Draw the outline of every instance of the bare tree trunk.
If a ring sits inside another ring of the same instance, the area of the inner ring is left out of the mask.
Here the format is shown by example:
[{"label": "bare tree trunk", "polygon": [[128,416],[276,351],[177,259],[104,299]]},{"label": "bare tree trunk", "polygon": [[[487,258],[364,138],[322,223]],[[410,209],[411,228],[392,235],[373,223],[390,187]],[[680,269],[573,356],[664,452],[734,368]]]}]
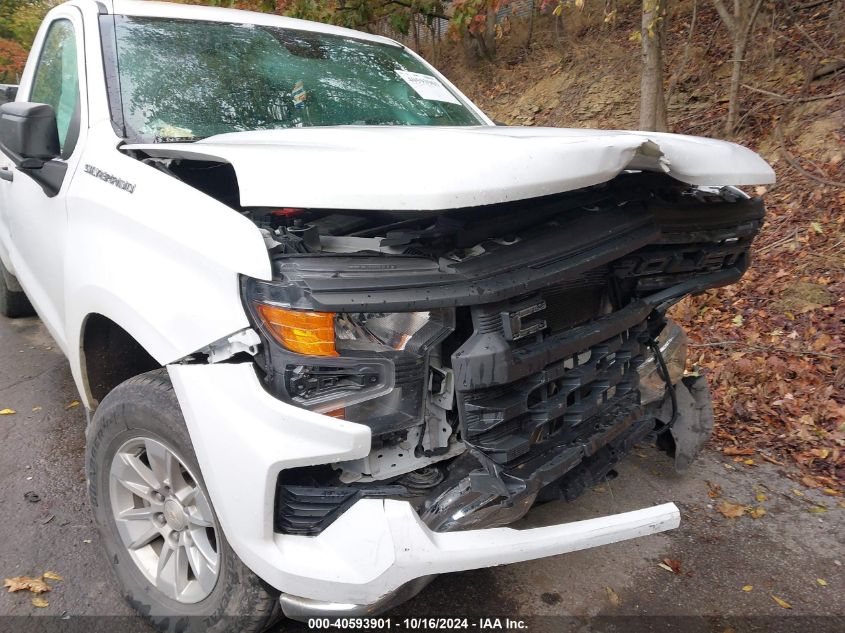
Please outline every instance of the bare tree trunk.
[{"label": "bare tree trunk", "polygon": [[476,42],[480,53],[480,57],[489,61],[493,59],[492,54],[487,47],[486,38],[484,33],[473,34],[473,38]]},{"label": "bare tree trunk", "polygon": [[528,35],[526,41],[526,49],[530,49],[532,41],[534,28],[535,10],[535,4],[534,0],[531,0],[530,6],[529,25]]},{"label": "bare tree trunk", "polygon": [[481,53],[477,38],[473,33],[468,33],[467,36],[462,38],[461,41],[465,59],[468,67],[473,68],[477,67],[481,58]]},{"label": "bare tree trunk", "polygon": [[562,15],[554,15],[554,21],[555,39],[559,48],[564,49],[564,33],[563,20]]},{"label": "bare tree trunk", "polygon": [[411,16],[412,30],[414,42],[415,51],[421,55],[422,53],[420,41],[418,19],[417,20],[418,15],[416,12],[412,12]]},{"label": "bare tree trunk", "polygon": [[734,12],[730,13],[722,0],[713,0],[715,7],[721,18],[728,28],[732,41],[732,70],[729,88],[728,103],[728,112],[725,123],[724,131],[727,136],[733,136],[739,119],[740,101],[739,97],[742,80],[742,69],[750,37],[763,0],[734,0]]},{"label": "bare tree trunk", "polygon": [[667,109],[670,104],[673,94],[677,85],[681,80],[686,68],[689,58],[690,50],[696,25],[697,15],[697,0],[693,0],[693,5],[690,26],[687,39],[684,50],[682,60],[676,72],[673,76],[669,84],[668,90],[666,94],[666,101]]},{"label": "bare tree trunk", "polygon": [[735,129],[738,118],[739,102],[739,95],[742,77],[742,66],[745,55],[745,43],[735,39],[733,45],[733,59],[731,76],[729,88],[728,105],[728,111],[725,123],[725,134],[732,135]]},{"label": "bare tree trunk", "polygon": [[639,127],[643,130],[658,131],[667,131],[666,115],[666,106],[663,87],[664,71],[663,52],[665,37],[666,0],[643,0],[642,31],[642,65]]},{"label": "bare tree trunk", "polygon": [[496,51],[496,31],[497,17],[496,12],[493,7],[488,5],[485,28],[483,36],[485,46],[484,47],[485,53],[490,61],[494,59]]}]

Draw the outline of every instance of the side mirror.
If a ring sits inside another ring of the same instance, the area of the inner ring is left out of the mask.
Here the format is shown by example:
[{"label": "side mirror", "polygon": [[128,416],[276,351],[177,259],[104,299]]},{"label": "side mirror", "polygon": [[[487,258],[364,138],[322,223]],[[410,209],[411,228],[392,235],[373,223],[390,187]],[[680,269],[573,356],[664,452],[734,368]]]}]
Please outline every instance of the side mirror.
[{"label": "side mirror", "polygon": [[0,149],[8,155],[19,169],[40,169],[47,161],[60,157],[60,145],[55,111],[50,105],[24,102],[14,102],[0,105]]}]

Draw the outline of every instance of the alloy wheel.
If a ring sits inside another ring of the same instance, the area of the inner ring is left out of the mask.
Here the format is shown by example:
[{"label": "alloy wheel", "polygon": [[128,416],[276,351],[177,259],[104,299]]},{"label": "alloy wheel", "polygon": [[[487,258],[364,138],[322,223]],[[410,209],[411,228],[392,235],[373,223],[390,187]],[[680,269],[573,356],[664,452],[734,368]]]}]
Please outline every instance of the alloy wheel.
[{"label": "alloy wheel", "polygon": [[125,442],[114,455],[110,470],[109,489],[113,518],[123,544],[140,571],[159,591],[172,600],[188,604],[200,602],[211,594],[219,576],[220,564],[218,529],[210,504],[196,477],[174,451],[155,439],[137,436]]}]

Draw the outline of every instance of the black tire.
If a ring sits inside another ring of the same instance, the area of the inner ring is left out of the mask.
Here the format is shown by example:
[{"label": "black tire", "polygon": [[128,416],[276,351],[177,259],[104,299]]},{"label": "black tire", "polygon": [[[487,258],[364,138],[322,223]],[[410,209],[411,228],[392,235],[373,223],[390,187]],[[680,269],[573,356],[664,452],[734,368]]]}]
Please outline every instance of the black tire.
[{"label": "black tire", "polygon": [[18,318],[32,316],[36,313],[28,299],[11,273],[10,273],[0,261],[0,315],[10,318]]},{"label": "black tire", "polygon": [[194,604],[185,604],[173,600],[157,589],[144,575],[132,559],[119,536],[113,515],[109,490],[110,464],[119,447],[133,437],[151,438],[165,445],[196,475],[199,485],[208,496],[177,398],[165,369],[160,369],[127,380],[107,395],[95,413],[87,431],[86,464],[90,500],[108,558],[122,587],[126,600],[157,629],[169,633],[251,633],[263,630],[280,615],[278,596],[240,561],[219,529],[217,540],[220,570],[214,588],[206,598]]}]

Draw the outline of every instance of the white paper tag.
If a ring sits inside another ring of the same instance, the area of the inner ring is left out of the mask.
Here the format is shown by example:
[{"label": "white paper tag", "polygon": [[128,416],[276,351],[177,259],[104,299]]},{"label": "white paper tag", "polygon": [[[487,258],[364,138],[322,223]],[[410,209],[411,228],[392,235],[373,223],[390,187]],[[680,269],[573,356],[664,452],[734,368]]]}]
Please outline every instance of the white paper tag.
[{"label": "white paper tag", "polygon": [[396,72],[422,99],[431,100],[460,104],[452,93],[448,91],[444,85],[435,77],[428,75],[408,71],[398,70]]}]

